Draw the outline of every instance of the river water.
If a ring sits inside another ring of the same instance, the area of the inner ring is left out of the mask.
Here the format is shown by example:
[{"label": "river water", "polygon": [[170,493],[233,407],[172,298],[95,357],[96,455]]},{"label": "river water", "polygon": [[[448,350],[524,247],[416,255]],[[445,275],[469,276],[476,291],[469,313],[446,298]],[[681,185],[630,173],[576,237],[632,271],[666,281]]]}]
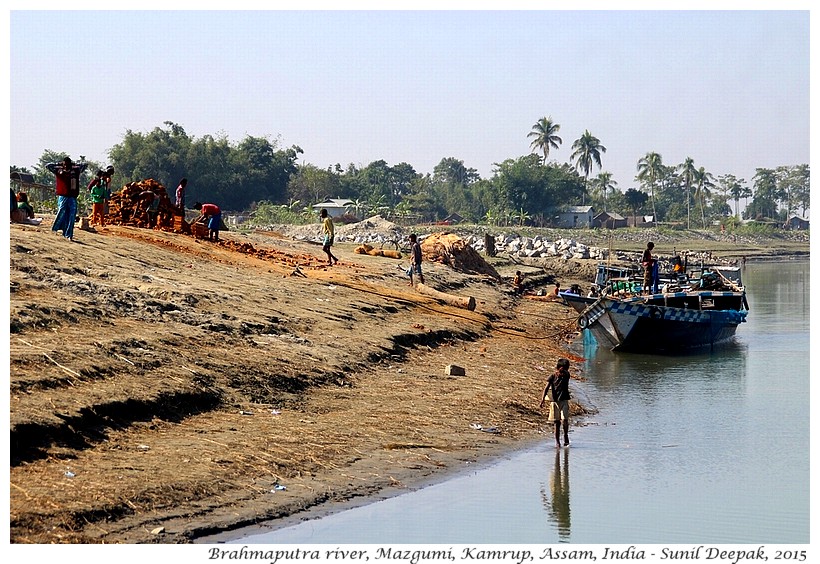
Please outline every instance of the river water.
[{"label": "river water", "polygon": [[748,263],[742,272],[751,307],[747,322],[740,326],[734,344],[717,351],[682,357],[664,357],[609,352],[588,338],[584,344],[586,361],[583,393],[600,412],[571,429],[569,448],[556,449],[549,434],[538,446],[509,455],[496,463],[468,471],[433,486],[285,528],[242,535],[232,543],[345,544],[394,543],[454,544],[555,543],[679,544],[700,543],[745,544],[804,544],[810,541],[810,483],[809,304],[810,270],[808,260],[771,263]]}]

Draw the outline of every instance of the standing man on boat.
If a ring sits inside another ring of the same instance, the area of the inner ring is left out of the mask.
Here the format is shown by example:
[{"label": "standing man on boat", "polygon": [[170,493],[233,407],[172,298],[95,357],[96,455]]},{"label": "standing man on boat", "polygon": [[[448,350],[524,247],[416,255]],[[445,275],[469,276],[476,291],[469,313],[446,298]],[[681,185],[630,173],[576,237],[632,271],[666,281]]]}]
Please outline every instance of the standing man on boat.
[{"label": "standing man on boat", "polygon": [[565,358],[558,358],[556,370],[548,379],[544,389],[539,407],[543,408],[548,398],[550,399],[549,420],[554,423],[554,429],[556,446],[561,448],[561,427],[563,423],[564,446],[569,446],[568,430],[569,426],[569,400],[571,399],[569,389],[569,360]]},{"label": "standing man on boat", "polygon": [[656,284],[655,270],[656,260],[652,255],[652,251],[654,248],[654,243],[649,241],[646,248],[643,253],[641,261],[644,271],[643,289],[650,294],[653,293],[653,289]]}]

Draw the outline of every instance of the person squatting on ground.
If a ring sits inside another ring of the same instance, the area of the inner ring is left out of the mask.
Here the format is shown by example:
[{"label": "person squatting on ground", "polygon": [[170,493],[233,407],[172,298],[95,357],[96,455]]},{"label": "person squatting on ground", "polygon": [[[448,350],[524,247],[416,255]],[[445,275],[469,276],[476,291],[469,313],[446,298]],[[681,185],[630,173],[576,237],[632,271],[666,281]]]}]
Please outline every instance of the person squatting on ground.
[{"label": "person squatting on ground", "polygon": [[219,232],[221,225],[221,209],[216,204],[195,202],[194,208],[200,210],[200,215],[193,223],[195,224],[202,220],[207,218],[207,226],[209,231],[208,240],[218,242],[219,240]]},{"label": "person squatting on ground", "polygon": [[550,399],[549,420],[554,423],[554,434],[557,448],[561,446],[561,428],[563,424],[564,446],[569,446],[568,430],[569,426],[569,402],[571,398],[569,390],[569,382],[570,378],[569,369],[569,360],[565,358],[560,358],[557,362],[556,371],[547,379],[547,383],[544,389],[539,407],[543,408],[548,398]]},{"label": "person squatting on ground", "polygon": [[57,197],[57,213],[51,230],[55,232],[61,231],[65,238],[72,241],[77,210],[77,198],[80,189],[79,184],[80,176],[87,167],[87,163],[73,163],[70,157],[66,156],[61,163],[46,163],[46,168],[55,175],[56,181],[55,189]]},{"label": "person squatting on ground", "polygon": [[513,280],[513,287],[515,293],[519,294],[523,292],[523,276],[520,270],[517,271]]},{"label": "person squatting on ground", "polygon": [[12,200],[11,221],[17,223],[26,223],[35,217],[34,210],[28,201],[28,197],[25,192],[21,192],[15,196],[12,188]]},{"label": "person squatting on ground", "polygon": [[411,246],[410,252],[411,258],[411,264],[408,270],[408,274],[410,278],[410,286],[414,286],[413,279],[413,275],[414,271],[418,275],[418,279],[420,283],[424,284],[424,278],[421,265],[422,259],[422,251],[416,234],[410,234],[409,239]]},{"label": "person squatting on ground", "polygon": [[320,217],[322,220],[323,244],[322,248],[328,258],[328,264],[331,265],[338,263],[338,258],[333,255],[331,249],[334,242],[335,230],[332,218],[330,218],[326,209],[322,209],[320,213]]}]

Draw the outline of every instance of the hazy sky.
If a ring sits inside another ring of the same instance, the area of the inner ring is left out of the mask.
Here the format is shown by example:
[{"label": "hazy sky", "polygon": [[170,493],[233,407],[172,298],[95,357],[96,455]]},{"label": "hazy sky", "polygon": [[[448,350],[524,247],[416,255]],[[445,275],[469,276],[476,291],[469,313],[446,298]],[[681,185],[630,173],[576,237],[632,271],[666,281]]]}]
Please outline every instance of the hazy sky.
[{"label": "hazy sky", "polygon": [[601,169],[612,173],[619,189],[634,187],[637,161],[648,152],[660,153],[666,165],[676,165],[689,157],[715,175],[731,174],[750,181],[756,168],[809,163],[810,11],[773,11],[488,11],[30,11],[10,10],[10,164],[31,167],[46,149],[106,162],[108,150],[129,130],[146,133],[170,120],[194,137],[224,135],[235,144],[247,135],[271,138],[283,146],[298,145],[304,150],[303,161],[323,168],[334,164],[363,166],[381,158],[391,166],[405,161],[421,173],[429,173],[442,158],[455,157],[488,178],[497,162],[531,153],[529,133],[537,120],[548,115],[559,124],[563,145],[550,153],[550,160],[569,162],[572,143],[587,130],[606,147]]}]

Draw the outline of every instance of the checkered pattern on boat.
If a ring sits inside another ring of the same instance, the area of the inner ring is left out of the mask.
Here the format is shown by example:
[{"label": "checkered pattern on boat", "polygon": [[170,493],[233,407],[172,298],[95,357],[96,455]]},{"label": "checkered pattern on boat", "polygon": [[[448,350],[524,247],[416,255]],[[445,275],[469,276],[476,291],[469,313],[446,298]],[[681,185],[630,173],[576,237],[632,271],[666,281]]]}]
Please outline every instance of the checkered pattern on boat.
[{"label": "checkered pattern on boat", "polygon": [[[650,296],[635,296],[620,301],[635,303],[635,302],[644,303],[648,300],[655,299],[659,299],[677,297],[686,297],[692,295],[685,292],[674,292],[676,293],[660,294],[654,294]],[[718,297],[737,296],[737,293],[729,291],[700,291],[699,295],[706,298]]]},{"label": "checkered pattern on boat", "polygon": [[[663,313],[663,319],[673,321],[683,321],[701,323],[707,323],[716,316],[720,316],[720,321],[726,323],[739,323],[745,320],[747,312],[730,310],[718,311],[710,310],[704,311],[648,305],[625,301],[611,301],[610,306],[610,312],[640,317],[651,317],[654,312],[658,310]],[[731,293],[715,292],[711,295],[731,295]]]}]

